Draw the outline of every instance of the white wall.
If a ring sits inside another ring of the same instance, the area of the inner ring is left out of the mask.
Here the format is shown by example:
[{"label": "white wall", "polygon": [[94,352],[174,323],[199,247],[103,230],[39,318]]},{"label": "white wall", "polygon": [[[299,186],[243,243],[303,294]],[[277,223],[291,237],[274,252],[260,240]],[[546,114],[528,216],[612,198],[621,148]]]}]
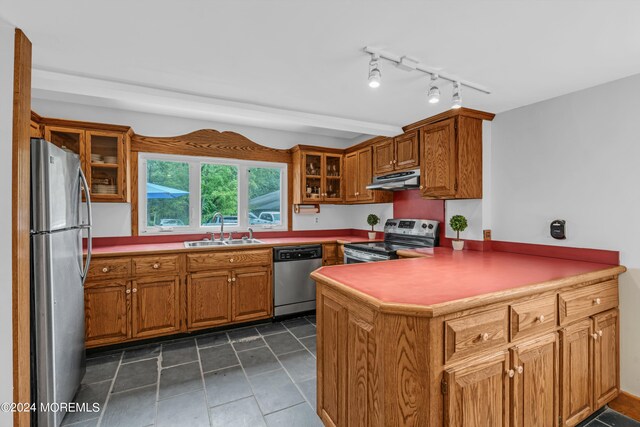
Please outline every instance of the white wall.
[{"label": "white wall", "polygon": [[[42,116],[125,125],[129,125],[139,134],[154,136],[175,136],[206,128],[222,131],[233,131],[241,134],[259,144],[275,148],[287,149],[297,144],[314,145],[326,147],[343,148],[353,145],[358,141],[325,136],[211,122],[107,108],[96,107],[70,103],[57,102],[41,99],[33,99],[32,109]],[[130,236],[131,209],[129,204],[93,203],[94,237],[117,236]],[[300,230],[338,228],[351,228],[353,214],[332,215],[337,205],[323,209],[317,217],[318,222],[304,215],[294,215],[293,224],[294,230]],[[366,220],[364,226],[358,228],[366,228]],[[356,208],[353,212],[360,212]]]},{"label": "white wall", "polygon": [[[622,263],[630,270],[621,277],[620,284],[622,389],[640,397],[640,248],[640,134],[637,129],[640,118],[640,74],[628,78],[510,111],[497,115],[492,124],[492,215],[493,239],[498,240],[579,247],[620,250]],[[567,239],[562,242],[549,237],[549,222],[557,218],[567,220]]]},{"label": "white wall", "polygon": [[[0,393],[0,402],[13,402],[13,383],[12,362],[13,358],[12,315],[12,237],[11,203],[12,199],[12,139],[13,117],[13,82],[14,38],[15,28],[5,23],[0,19],[0,198],[3,202],[3,207],[0,211],[0,273],[0,339]],[[0,411],[0,425],[9,426],[12,422],[12,414]]]},{"label": "white wall", "polygon": [[382,231],[386,220],[393,217],[393,203],[384,203],[382,204],[346,205],[321,205],[320,214],[308,215],[293,214],[293,230],[343,229],[350,228],[365,230],[370,229],[366,221],[367,216],[372,213],[377,214],[380,218],[380,224],[375,227],[375,231]]}]

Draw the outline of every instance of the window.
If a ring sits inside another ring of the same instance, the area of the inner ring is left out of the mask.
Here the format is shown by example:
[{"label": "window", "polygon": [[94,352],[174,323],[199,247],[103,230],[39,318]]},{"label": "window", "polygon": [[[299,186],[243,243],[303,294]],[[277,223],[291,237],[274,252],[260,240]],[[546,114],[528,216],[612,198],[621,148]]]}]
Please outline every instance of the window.
[{"label": "window", "polygon": [[286,207],[287,199],[287,164],[200,157],[139,153],[139,221],[141,234],[150,234],[162,232],[191,233],[218,231],[224,221],[225,231],[246,231],[250,226],[254,229],[287,229]]}]

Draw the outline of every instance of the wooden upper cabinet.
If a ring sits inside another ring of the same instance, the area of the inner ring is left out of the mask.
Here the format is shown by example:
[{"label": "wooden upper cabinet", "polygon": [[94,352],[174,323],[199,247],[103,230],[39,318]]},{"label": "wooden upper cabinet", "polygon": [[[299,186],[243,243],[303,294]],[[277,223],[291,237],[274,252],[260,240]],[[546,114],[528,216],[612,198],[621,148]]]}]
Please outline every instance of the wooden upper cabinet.
[{"label": "wooden upper cabinet", "polygon": [[508,354],[504,351],[474,362],[466,363],[460,366],[445,370],[444,379],[446,386],[444,409],[444,425],[450,427],[465,427],[508,426],[509,418],[509,384],[510,380],[507,374],[509,361]]},{"label": "wooden upper cabinet", "polygon": [[457,189],[457,164],[456,160],[457,156],[456,145],[456,119],[449,119],[432,125],[423,129],[422,134],[422,148],[423,158],[421,164],[421,188],[423,196],[442,197],[451,197],[455,196]]},{"label": "wooden upper cabinet", "polygon": [[344,201],[343,192],[343,181],[344,175],[343,158],[343,154],[309,151],[298,148],[294,150],[293,162],[294,174],[294,204],[307,203],[338,203]]},{"label": "wooden upper cabinet", "polygon": [[394,144],[394,140],[390,138],[382,142],[378,143],[373,146],[374,172],[375,175],[381,175],[389,173],[394,170],[395,151]]},{"label": "wooden upper cabinet", "polygon": [[126,168],[126,156],[125,135],[120,132],[111,132],[89,130],[85,132],[86,157],[88,167],[84,170],[91,187],[91,194],[94,200],[102,202],[109,201],[123,201],[127,199],[128,190]]},{"label": "wooden upper cabinet", "polygon": [[356,152],[346,154],[345,159],[345,200],[349,202],[357,201],[358,197],[357,193],[359,189],[358,174],[358,153]]},{"label": "wooden upper cabinet", "polygon": [[619,314],[617,309],[615,309],[593,316],[594,328],[593,334],[594,342],[594,379],[593,383],[594,391],[594,408],[598,408],[603,406],[612,400],[618,395],[620,387],[619,358]]},{"label": "wooden upper cabinet", "polygon": [[419,152],[419,145],[418,130],[404,133],[404,134],[394,138],[395,151],[394,168],[396,170],[400,170],[416,168],[420,165]]},{"label": "wooden upper cabinet", "polygon": [[562,375],[560,388],[561,392],[563,425],[569,427],[575,426],[591,414],[595,409],[593,405],[592,382],[593,356],[592,352],[593,336],[592,319],[584,319],[569,326],[561,331],[562,351],[561,367]]},{"label": "wooden upper cabinet", "polygon": [[421,147],[420,151],[421,161],[421,186],[422,196],[426,198],[455,199],[465,199],[482,198],[482,119],[460,115],[425,126],[421,130]]},{"label": "wooden upper cabinet", "polygon": [[271,315],[273,302],[272,293],[271,268],[262,267],[249,267],[251,268],[238,269],[233,271],[231,280],[232,300],[232,321],[246,321],[254,319],[263,318]]},{"label": "wooden upper cabinet", "polygon": [[390,138],[373,146],[374,172],[376,176],[390,173],[394,171],[416,168],[420,165],[418,130],[413,130],[405,133],[394,138]]},{"label": "wooden upper cabinet", "polygon": [[511,371],[513,376],[511,423],[511,427],[543,427],[557,425],[559,395],[559,343],[558,336],[555,332],[517,346],[511,349],[512,359]]},{"label": "wooden upper cabinet", "polygon": [[180,331],[180,309],[179,286],[180,280],[178,276],[152,277],[139,278],[132,282],[132,337],[149,337],[162,335]]},{"label": "wooden upper cabinet", "polygon": [[79,155],[82,168],[89,184],[92,201],[101,202],[129,202],[129,188],[128,184],[129,174],[129,136],[127,132],[121,131],[90,129],[71,126],[74,122],[69,122],[70,126],[44,125],[44,138],[61,148]]},{"label": "wooden upper cabinet", "polygon": [[131,288],[126,280],[114,279],[96,282],[88,282],[84,288],[85,312],[85,333],[87,345],[91,346],[111,344],[123,341],[130,337],[131,331],[129,327],[130,323],[129,313]]},{"label": "wooden upper cabinet", "polygon": [[231,273],[227,270],[190,274],[187,283],[187,328],[192,329],[211,327],[231,322],[231,297],[230,293]]}]

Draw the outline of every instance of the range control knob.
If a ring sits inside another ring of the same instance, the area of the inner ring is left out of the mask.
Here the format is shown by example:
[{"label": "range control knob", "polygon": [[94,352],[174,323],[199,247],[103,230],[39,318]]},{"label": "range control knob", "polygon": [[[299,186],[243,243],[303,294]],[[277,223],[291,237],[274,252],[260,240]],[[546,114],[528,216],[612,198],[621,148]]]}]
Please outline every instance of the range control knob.
[{"label": "range control knob", "polygon": [[422,224],[422,228],[427,228],[427,224]]},{"label": "range control knob", "polygon": [[428,228],[431,229],[435,228],[434,227],[433,224],[428,224]]}]

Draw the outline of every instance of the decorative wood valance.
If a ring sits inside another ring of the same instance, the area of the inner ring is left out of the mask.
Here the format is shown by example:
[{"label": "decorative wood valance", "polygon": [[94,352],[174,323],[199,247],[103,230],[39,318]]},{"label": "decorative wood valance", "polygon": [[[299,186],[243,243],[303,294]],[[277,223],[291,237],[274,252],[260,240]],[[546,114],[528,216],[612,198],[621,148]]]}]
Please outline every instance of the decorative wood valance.
[{"label": "decorative wood valance", "polygon": [[154,137],[135,134],[131,137],[131,151],[136,152],[144,152],[215,157],[286,163],[292,163],[291,150],[276,149],[260,145],[237,133],[228,131],[222,132],[210,129],[204,129],[180,136],[168,137]]}]

